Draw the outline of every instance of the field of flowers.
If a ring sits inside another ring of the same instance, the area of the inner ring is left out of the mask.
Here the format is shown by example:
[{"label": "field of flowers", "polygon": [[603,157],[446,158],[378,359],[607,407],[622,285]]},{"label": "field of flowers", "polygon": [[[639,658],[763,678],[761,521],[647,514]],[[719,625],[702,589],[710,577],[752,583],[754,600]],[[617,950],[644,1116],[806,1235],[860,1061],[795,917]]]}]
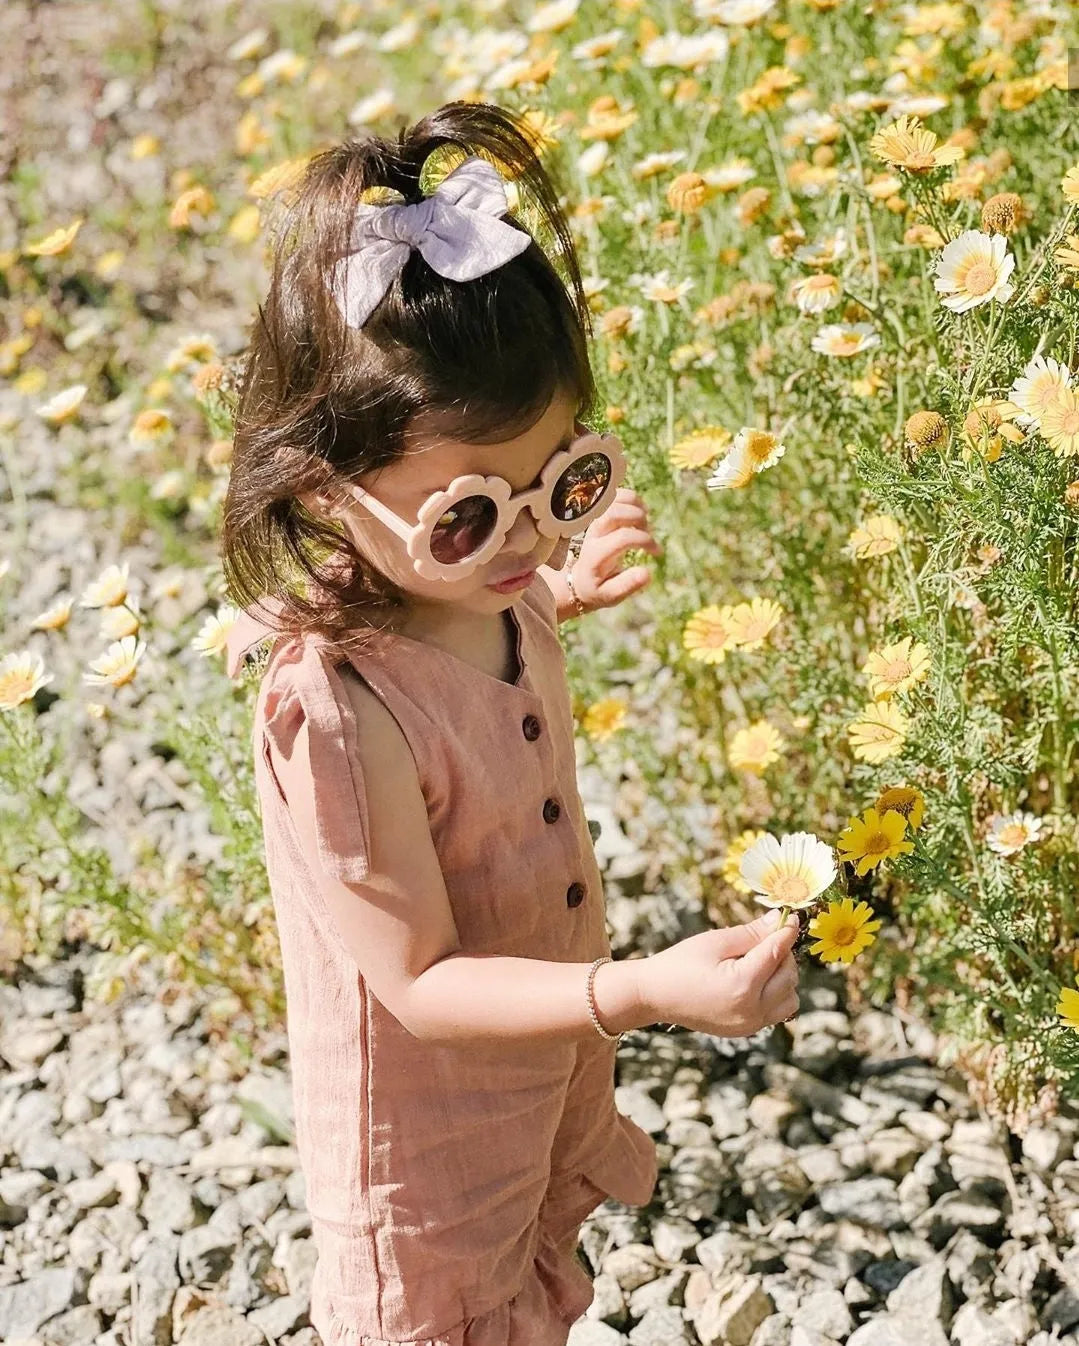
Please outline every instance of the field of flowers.
[{"label": "field of flowers", "polygon": [[[679,884],[719,923],[755,916],[761,901],[805,912],[804,955],[846,967],[851,994],[907,1008],[932,1025],[984,1106],[1018,1130],[1079,1095],[1079,605],[1079,94],[1069,91],[1069,43],[1079,46],[1079,22],[1067,3],[729,0],[431,4],[252,4],[199,11],[125,2],[73,18],[37,71],[32,22],[0,18],[12,48],[26,42],[22,79],[43,81],[0,190],[0,466],[5,471],[0,704],[0,954],[6,962],[81,935],[115,951],[115,968],[94,993],[112,996],[140,961],[221,987],[223,1036],[240,1009],[266,1023],[282,1008],[247,755],[251,679],[231,684],[217,666],[235,610],[223,588],[215,550],[230,462],[229,411],[244,334],[263,280],[262,226],[314,150],[349,134],[388,133],[450,98],[488,99],[519,113],[564,190],[594,316],[600,429],[617,429],[664,552],[640,596],[564,629],[582,736],[590,758],[617,780],[627,828],[654,857],[650,881]],[[118,875],[60,785],[75,733],[89,752],[133,722],[149,723],[203,792],[226,846],[214,864],[170,867],[148,850],[134,879]],[[20,436],[51,435],[57,496],[98,510],[116,558],[24,621],[13,596],[26,578]],[[57,144],[48,82],[85,110],[81,130]],[[149,528],[168,562],[156,573],[123,557]],[[198,605],[169,609],[194,575],[206,586]]]}]

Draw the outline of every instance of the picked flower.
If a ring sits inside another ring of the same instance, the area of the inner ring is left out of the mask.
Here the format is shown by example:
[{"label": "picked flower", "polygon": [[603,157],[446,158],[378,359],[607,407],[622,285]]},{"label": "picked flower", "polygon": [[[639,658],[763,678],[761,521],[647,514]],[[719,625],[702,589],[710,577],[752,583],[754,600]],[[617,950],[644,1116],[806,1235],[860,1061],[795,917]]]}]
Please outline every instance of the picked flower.
[{"label": "picked flower", "polygon": [[787,745],[777,729],[763,718],[740,730],[732,736],[728,749],[728,759],[732,768],[744,770],[757,775],[779,759],[781,750]]},{"label": "picked flower", "polygon": [[1008,250],[1006,235],[987,234],[977,230],[967,230],[946,245],[937,258],[937,272],[933,287],[943,296],[942,303],[954,312],[964,312],[995,299],[1002,304],[1013,294],[1013,286],[1007,282],[1015,267],[1015,258]]},{"label": "picked flower", "polygon": [[867,559],[887,554],[897,548],[903,536],[900,524],[894,517],[886,515],[875,515],[866,519],[864,523],[850,534],[848,543],[856,559]]},{"label": "picked flower", "polygon": [[765,906],[794,910],[808,908],[835,879],[837,871],[833,849],[810,832],[798,832],[777,838],[768,832],[747,849],[740,862],[740,876]]},{"label": "picked flower", "polygon": [[1003,856],[1011,856],[1040,839],[1043,825],[1042,820],[1030,812],[1017,811],[1009,814],[994,813],[988,821],[987,845],[995,852]]},{"label": "picked flower", "polygon": [[764,829],[746,829],[730,842],[722,862],[721,873],[724,880],[739,893],[748,894],[752,891],[741,876],[741,860],[750,847],[766,835]]},{"label": "picked flower", "polygon": [[8,711],[31,699],[40,687],[53,680],[54,674],[46,673],[42,656],[25,648],[8,654],[0,662],[0,711]]},{"label": "picked flower", "polygon": [[871,763],[878,763],[901,752],[905,744],[909,728],[909,720],[900,708],[891,701],[874,702],[867,703],[859,717],[848,726],[848,734],[854,757]]},{"label": "picked flower", "polygon": [[226,603],[220,606],[217,612],[208,616],[191,642],[191,648],[205,656],[223,653],[229,633],[239,616],[239,610],[235,605]]},{"label": "picked flower", "polygon": [[887,859],[913,851],[914,843],[904,839],[907,825],[906,820],[899,812],[891,811],[881,814],[872,806],[859,818],[851,818],[847,827],[839,837],[837,848],[840,859],[854,864],[856,873],[860,877]]},{"label": "picked flower", "polygon": [[817,914],[811,919],[807,928],[808,935],[816,938],[817,943],[808,946],[809,952],[820,957],[824,963],[837,962],[849,963],[875,940],[881,922],[879,918],[872,920],[873,910],[864,902],[845,897],[829,903],[825,911]]},{"label": "picked flower", "polygon": [[1038,355],[1028,362],[1022,374],[1014,381],[1009,393],[1009,400],[1021,409],[1015,418],[1017,424],[1038,429],[1041,418],[1058,400],[1063,392],[1073,386],[1072,378],[1067,366],[1051,358]]},{"label": "picked flower", "polygon": [[90,664],[91,672],[84,674],[84,681],[94,684],[110,684],[116,688],[133,681],[138,663],[145,653],[146,645],[134,635],[128,635],[109,645],[104,654]]},{"label": "picked flower", "polygon": [[870,654],[862,670],[869,680],[870,692],[875,702],[888,700],[897,693],[905,693],[929,675],[930,655],[927,647],[920,642],[915,643],[910,636]]},{"label": "picked flower", "polygon": [[887,788],[880,793],[873,806],[880,815],[893,810],[902,815],[906,820],[911,831],[915,831],[921,824],[924,814],[924,798],[920,791],[911,787],[898,786]]}]

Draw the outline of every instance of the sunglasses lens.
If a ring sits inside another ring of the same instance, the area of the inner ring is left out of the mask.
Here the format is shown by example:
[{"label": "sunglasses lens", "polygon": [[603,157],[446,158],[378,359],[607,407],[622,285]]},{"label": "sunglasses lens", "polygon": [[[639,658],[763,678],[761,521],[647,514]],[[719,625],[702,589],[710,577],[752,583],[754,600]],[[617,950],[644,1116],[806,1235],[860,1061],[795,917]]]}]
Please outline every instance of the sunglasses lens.
[{"label": "sunglasses lens", "polygon": [[567,522],[582,518],[600,498],[611,480],[612,470],[610,459],[602,453],[593,452],[585,454],[571,462],[555,483],[552,493],[551,506],[555,518]]},{"label": "sunglasses lens", "polygon": [[431,539],[430,547],[433,558],[441,564],[451,564],[465,560],[481,548],[491,535],[497,519],[497,505],[490,496],[476,495],[455,502],[437,521]]}]

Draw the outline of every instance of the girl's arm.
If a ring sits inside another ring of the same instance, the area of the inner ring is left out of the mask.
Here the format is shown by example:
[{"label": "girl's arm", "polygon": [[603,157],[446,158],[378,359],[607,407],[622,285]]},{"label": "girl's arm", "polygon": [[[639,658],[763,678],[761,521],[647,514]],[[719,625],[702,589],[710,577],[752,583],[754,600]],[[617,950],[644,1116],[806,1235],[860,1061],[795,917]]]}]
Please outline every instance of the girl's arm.
[{"label": "girl's arm", "polygon": [[[311,871],[346,948],[378,1000],[417,1038],[440,1043],[542,1039],[576,1040],[597,1036],[587,1009],[586,986],[589,964],[463,953],[433,841],[412,752],[396,720],[364,682],[345,664],[342,681],[356,717],[356,741],[363,779],[377,786],[365,791],[368,827],[366,878],[359,882],[345,882],[320,865],[310,784],[301,775],[289,776],[287,761],[274,764]],[[658,1016],[642,999],[638,982],[642,959],[603,964],[597,971],[593,988],[597,1012],[608,1033],[654,1023]]]}]

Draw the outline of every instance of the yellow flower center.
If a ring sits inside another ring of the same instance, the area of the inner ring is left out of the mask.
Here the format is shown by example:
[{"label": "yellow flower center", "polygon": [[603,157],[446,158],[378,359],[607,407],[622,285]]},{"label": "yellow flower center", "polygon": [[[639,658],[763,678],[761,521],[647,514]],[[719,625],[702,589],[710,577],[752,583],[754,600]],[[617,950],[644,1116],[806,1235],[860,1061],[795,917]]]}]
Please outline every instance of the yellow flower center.
[{"label": "yellow flower center", "polygon": [[963,280],[963,286],[971,295],[982,295],[991,290],[996,281],[996,269],[988,262],[980,260],[970,266]]},{"label": "yellow flower center", "polygon": [[921,171],[932,169],[935,165],[934,154],[930,151],[923,151],[909,150],[903,161],[903,166],[910,170]]},{"label": "yellow flower center", "polygon": [[881,856],[886,855],[891,846],[891,840],[885,832],[881,831],[876,833],[868,834],[863,847],[865,855]]},{"label": "yellow flower center", "polygon": [[998,841],[1005,846],[1019,848],[1025,844],[1027,837],[1026,829],[1023,825],[1013,823],[1002,828],[998,835]]},{"label": "yellow flower center", "polygon": [[1064,413],[1060,419],[1060,432],[1069,436],[1079,434],[1079,408],[1072,408]]},{"label": "yellow flower center", "polygon": [[809,894],[809,887],[805,879],[801,876],[787,874],[777,878],[772,887],[772,896],[786,904],[803,902]]},{"label": "yellow flower center", "polygon": [[834,338],[834,348],[837,353],[854,353],[860,348],[861,338],[858,334],[844,334]]},{"label": "yellow flower center", "polygon": [[858,933],[857,929],[851,925],[837,925],[831,933],[831,941],[834,945],[842,947],[848,946],[854,942]]},{"label": "yellow flower center", "polygon": [[881,675],[884,680],[893,683],[899,683],[911,675],[913,668],[907,659],[896,657],[886,664]]}]

